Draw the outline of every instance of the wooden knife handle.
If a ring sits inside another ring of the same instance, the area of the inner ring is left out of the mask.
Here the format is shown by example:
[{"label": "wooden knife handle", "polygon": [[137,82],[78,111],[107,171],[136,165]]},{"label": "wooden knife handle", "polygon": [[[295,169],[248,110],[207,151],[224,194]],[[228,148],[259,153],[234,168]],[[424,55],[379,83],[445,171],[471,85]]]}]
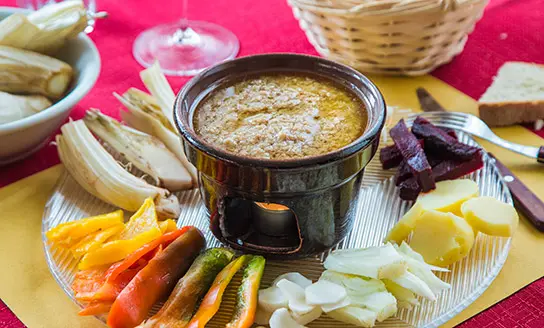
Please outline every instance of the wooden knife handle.
[{"label": "wooden knife handle", "polygon": [[508,186],[511,192],[514,202],[515,207],[530,220],[533,225],[539,230],[544,232],[544,203],[532,192],[503,164],[495,157],[490,153],[488,154],[495,159],[495,164],[499,170]]}]

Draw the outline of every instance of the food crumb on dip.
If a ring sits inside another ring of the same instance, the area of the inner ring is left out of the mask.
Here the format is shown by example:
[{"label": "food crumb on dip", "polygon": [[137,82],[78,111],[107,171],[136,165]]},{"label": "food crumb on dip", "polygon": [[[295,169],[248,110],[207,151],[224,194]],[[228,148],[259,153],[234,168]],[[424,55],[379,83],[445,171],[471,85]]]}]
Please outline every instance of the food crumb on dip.
[{"label": "food crumb on dip", "polygon": [[213,146],[241,156],[269,159],[291,159],[328,153],[350,144],[363,133],[366,125],[366,111],[363,104],[351,91],[326,80],[302,75],[276,74],[278,75],[264,75],[244,80],[214,91],[201,102],[194,117],[194,125],[197,133]]}]

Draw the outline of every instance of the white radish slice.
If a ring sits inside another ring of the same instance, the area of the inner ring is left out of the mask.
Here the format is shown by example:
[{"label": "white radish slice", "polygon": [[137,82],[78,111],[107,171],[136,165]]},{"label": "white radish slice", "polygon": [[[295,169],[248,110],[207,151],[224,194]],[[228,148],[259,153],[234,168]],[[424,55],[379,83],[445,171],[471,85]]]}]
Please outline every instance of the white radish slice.
[{"label": "white radish slice", "polygon": [[303,288],[305,288],[312,284],[312,281],[301,274],[297,272],[289,272],[291,273],[286,273],[279,276],[273,281],[272,285],[276,286],[278,282],[282,280],[283,279],[285,279],[294,283],[298,285]]},{"label": "white radish slice", "polygon": [[341,286],[326,280],[321,280],[305,288],[305,295],[306,303],[310,305],[320,305],[333,304],[338,303],[345,299],[347,295],[346,289]]},{"label": "white radish slice", "polygon": [[314,309],[314,306],[307,304],[305,300],[305,293],[303,288],[296,284],[286,279],[281,279],[277,284],[277,286],[288,300],[288,306],[291,311],[295,312],[300,315],[308,313]]},{"label": "white radish slice", "polygon": [[321,306],[321,308],[323,312],[328,313],[335,310],[340,309],[347,306],[351,305],[351,301],[348,296],[341,301],[337,303],[331,304],[326,304]]},{"label": "white radish slice", "polygon": [[254,323],[260,325],[268,325],[269,322],[273,312],[270,312],[263,309],[262,307],[258,306],[256,312],[254,319]]},{"label": "white radish slice", "polygon": [[269,322],[270,328],[306,328],[302,325],[301,325],[294,320],[289,313],[288,309],[282,308],[281,309],[277,309],[272,315]]},{"label": "white radish slice", "polygon": [[316,306],[313,310],[307,313],[302,315],[292,312],[291,313],[292,318],[298,323],[302,325],[305,325],[317,319],[321,316],[322,312],[321,308]]},{"label": "white radish slice", "polygon": [[258,297],[258,303],[261,308],[266,311],[271,313],[280,308],[286,308],[288,305],[288,299],[281,290],[277,287],[273,286],[266,289],[259,290]]}]

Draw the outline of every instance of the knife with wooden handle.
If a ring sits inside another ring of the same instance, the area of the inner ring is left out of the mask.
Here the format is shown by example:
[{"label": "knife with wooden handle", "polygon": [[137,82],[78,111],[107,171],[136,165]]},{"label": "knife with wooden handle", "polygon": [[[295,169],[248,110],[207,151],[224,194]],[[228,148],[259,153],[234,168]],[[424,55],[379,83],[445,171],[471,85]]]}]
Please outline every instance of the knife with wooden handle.
[{"label": "knife with wooden handle", "polygon": [[[490,153],[487,154],[493,158],[498,169],[509,188],[513,198],[515,207],[539,230],[544,232],[544,203],[532,192],[528,189],[526,185],[513,174],[506,166]],[[416,91],[420,105],[423,111],[427,112],[438,111],[446,111],[444,107],[437,102],[424,88],[418,88]]]}]

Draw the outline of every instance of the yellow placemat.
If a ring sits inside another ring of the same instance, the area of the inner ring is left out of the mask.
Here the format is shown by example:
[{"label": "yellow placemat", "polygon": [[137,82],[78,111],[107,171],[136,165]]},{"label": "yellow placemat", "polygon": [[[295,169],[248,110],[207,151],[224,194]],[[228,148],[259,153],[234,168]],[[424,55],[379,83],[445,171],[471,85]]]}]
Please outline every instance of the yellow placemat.
[{"label": "yellow placemat", "polygon": [[[101,327],[101,323],[93,318],[81,318],[76,315],[77,308],[58,286],[49,272],[45,261],[41,236],[41,221],[43,209],[54,185],[62,170],[62,166],[57,166],[15,183],[0,190],[0,297],[28,327],[52,327],[56,328]],[[544,246],[544,236],[522,219],[520,226],[513,243],[512,249],[503,269],[493,284],[477,301],[444,326],[449,327],[461,322],[513,293],[544,274],[544,263],[537,255],[537,248]],[[419,106],[415,94],[415,89],[420,86],[427,88],[448,110],[476,112],[476,104],[472,99],[438,80],[431,77],[409,78],[391,78],[375,77],[373,79],[384,93],[387,103],[391,105],[418,110]],[[486,149],[490,150],[536,193],[540,198],[544,198],[544,167],[532,160],[482,142]],[[521,127],[511,127],[497,130],[499,135],[512,141],[535,146],[540,145],[544,140]]]}]

